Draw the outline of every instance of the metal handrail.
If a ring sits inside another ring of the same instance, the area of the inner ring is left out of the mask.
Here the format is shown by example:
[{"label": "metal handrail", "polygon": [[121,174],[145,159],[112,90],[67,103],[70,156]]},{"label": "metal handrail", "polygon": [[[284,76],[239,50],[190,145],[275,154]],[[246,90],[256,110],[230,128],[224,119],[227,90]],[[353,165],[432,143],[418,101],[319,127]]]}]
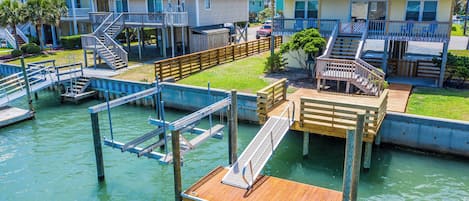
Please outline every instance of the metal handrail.
[{"label": "metal handrail", "polygon": [[[275,128],[279,123],[281,119],[280,118],[285,116],[285,112],[287,115],[287,117],[290,122],[290,125],[294,122],[295,104],[293,101],[290,101],[287,106],[282,112],[279,117],[281,117],[275,121],[275,122],[268,132],[270,135],[266,135],[261,141],[261,145],[267,140],[269,136],[270,136],[272,144],[273,142],[273,131]],[[252,154],[243,166],[242,173],[242,178],[245,183],[250,187],[247,188],[250,188],[255,180],[254,176],[256,173],[256,175],[261,171],[259,170],[254,174],[253,175],[252,161],[254,157],[255,156],[259,156],[255,154]],[[248,167],[248,165],[251,172],[251,181],[248,181],[246,177],[246,171]],[[262,146],[259,146],[253,151],[253,153],[257,153],[259,151]],[[292,116],[290,116],[290,106],[292,106],[293,110],[292,112]],[[271,146],[274,147],[273,143]]]}]

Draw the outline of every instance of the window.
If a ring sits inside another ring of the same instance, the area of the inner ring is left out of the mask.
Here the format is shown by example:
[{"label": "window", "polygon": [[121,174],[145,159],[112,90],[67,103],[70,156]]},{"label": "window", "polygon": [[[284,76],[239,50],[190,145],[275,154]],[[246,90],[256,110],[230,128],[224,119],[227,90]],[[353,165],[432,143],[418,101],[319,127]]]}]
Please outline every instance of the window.
[{"label": "window", "polygon": [[417,21],[419,20],[420,10],[420,1],[408,1],[408,3],[406,13],[406,20],[412,20]]},{"label": "window", "polygon": [[147,0],[148,6],[147,4],[148,10],[148,12],[161,12],[163,11],[162,4],[162,0]]},{"label": "window", "polygon": [[418,0],[420,1],[414,0],[411,1],[409,0],[407,5],[406,16],[406,20],[425,21],[434,21],[436,20],[437,10],[437,5],[438,5],[437,1],[432,1]]},{"label": "window", "polygon": [[308,0],[306,1],[296,1],[295,4],[295,18],[318,18],[318,1],[316,0]]},{"label": "window", "polygon": [[307,10],[308,10],[307,14],[307,18],[318,18],[318,1],[308,1],[308,3]]},{"label": "window", "polygon": [[435,21],[436,19],[437,5],[437,1],[425,1],[424,3],[424,7],[422,17],[422,21]]},{"label": "window", "polygon": [[204,1],[205,9],[210,9],[211,7],[211,0],[206,0]]},{"label": "window", "polygon": [[305,2],[303,1],[299,1],[295,2],[295,18],[305,18]]}]

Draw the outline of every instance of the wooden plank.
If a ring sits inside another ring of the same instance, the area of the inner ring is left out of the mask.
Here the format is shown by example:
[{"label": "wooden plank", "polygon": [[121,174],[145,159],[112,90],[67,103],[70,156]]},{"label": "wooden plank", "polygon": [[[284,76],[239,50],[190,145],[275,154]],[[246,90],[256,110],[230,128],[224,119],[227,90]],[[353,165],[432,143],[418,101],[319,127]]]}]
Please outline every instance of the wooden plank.
[{"label": "wooden plank", "polygon": [[[150,96],[159,92],[159,89],[155,87],[139,92],[129,95],[113,100],[109,102],[109,107],[112,108],[128,103],[132,101],[136,101],[137,100],[145,97]],[[107,103],[104,103],[94,106],[88,108],[89,113],[97,113],[102,111],[107,110]]]},{"label": "wooden plank", "polygon": [[221,167],[218,167],[193,185],[183,193],[184,200],[196,200],[188,198],[192,196],[198,199],[217,201],[221,200],[226,201],[238,201],[265,200],[275,198],[275,200],[294,200],[298,201],[309,200],[321,200],[338,201],[342,199],[342,193],[337,191],[314,186],[278,178],[262,175],[258,177],[258,182],[254,184],[253,188],[249,191],[224,184],[220,182],[228,170]]}]

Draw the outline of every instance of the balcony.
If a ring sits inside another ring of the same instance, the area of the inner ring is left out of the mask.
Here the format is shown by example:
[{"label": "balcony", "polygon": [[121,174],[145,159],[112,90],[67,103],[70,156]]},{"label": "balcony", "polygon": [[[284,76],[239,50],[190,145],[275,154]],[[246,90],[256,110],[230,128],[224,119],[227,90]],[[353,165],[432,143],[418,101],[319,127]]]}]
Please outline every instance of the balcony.
[{"label": "balcony", "polygon": [[75,8],[74,10],[70,8],[65,16],[62,16],[61,20],[69,21],[73,20],[73,12],[75,12],[76,19],[79,20],[87,20],[89,19],[89,15],[88,13],[92,10],[89,8]]},{"label": "balcony", "polygon": [[[339,29],[341,33],[356,34],[361,34],[365,31],[367,31],[367,39],[389,40],[402,41],[412,41],[435,42],[448,42],[450,37],[451,27],[451,22],[438,22],[434,21],[430,22],[404,21],[376,20],[371,20],[367,22],[342,22]],[[288,36],[307,28],[315,28],[319,30],[323,37],[329,37],[335,27],[339,22],[338,20],[322,19],[290,19],[278,18],[274,20],[274,35],[281,35]]]},{"label": "balcony", "polygon": [[281,35],[288,36],[292,35],[297,32],[309,28],[313,28],[318,29],[323,37],[329,37],[333,31],[335,27],[339,25],[339,20],[321,19],[312,19],[314,18],[306,19],[294,19],[280,18],[276,18],[273,22],[274,27],[273,32],[274,35]]},{"label": "balcony", "polygon": [[451,22],[438,22],[434,21],[428,22],[406,21],[393,21],[377,20],[373,20],[368,22],[368,39],[386,39],[400,41],[413,41],[436,42],[448,42],[450,38],[451,26]]},{"label": "balcony", "polygon": [[[187,12],[170,12],[148,13],[135,13],[131,12],[129,13],[123,13],[122,18],[126,26],[153,26],[157,27],[166,26],[172,26],[179,27],[188,26],[188,16]],[[117,18],[120,13],[97,12],[89,13],[89,18],[92,24],[101,24],[105,18],[111,14],[113,15],[113,18]]]}]

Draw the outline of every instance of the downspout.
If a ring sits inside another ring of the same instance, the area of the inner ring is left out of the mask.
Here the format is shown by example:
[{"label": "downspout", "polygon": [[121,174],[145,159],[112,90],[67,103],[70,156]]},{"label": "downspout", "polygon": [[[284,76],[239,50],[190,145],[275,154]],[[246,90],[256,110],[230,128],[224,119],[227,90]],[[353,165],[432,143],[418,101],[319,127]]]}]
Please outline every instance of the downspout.
[{"label": "downspout", "polygon": [[196,27],[200,26],[199,17],[199,11],[200,13],[199,6],[199,0],[195,0],[195,5],[196,13],[195,11],[196,15]]}]

